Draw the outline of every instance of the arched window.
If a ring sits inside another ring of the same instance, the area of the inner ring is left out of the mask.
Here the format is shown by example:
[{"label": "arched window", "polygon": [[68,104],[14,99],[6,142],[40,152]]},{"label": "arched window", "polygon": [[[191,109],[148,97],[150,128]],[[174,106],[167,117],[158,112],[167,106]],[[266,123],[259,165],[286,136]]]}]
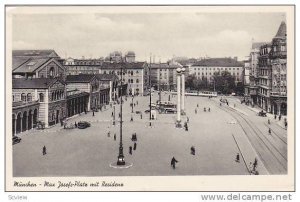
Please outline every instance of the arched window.
[{"label": "arched window", "polygon": [[23,93],[21,95],[21,101],[26,102],[26,95],[27,94]]},{"label": "arched window", "polygon": [[131,79],[131,83],[133,83],[133,79]]},{"label": "arched window", "polygon": [[32,97],[31,93],[28,93],[27,96],[27,101],[30,102],[32,101]]},{"label": "arched window", "polygon": [[39,100],[40,102],[44,102],[44,95],[45,94],[41,93],[39,95]]},{"label": "arched window", "polygon": [[133,75],[133,71],[131,71],[131,75]]},{"label": "arched window", "polygon": [[49,71],[49,73],[50,77],[54,77],[55,75],[55,74],[54,70],[55,72],[54,67],[51,67]]},{"label": "arched window", "polygon": [[55,92],[52,92],[51,99],[53,102],[55,99]]}]

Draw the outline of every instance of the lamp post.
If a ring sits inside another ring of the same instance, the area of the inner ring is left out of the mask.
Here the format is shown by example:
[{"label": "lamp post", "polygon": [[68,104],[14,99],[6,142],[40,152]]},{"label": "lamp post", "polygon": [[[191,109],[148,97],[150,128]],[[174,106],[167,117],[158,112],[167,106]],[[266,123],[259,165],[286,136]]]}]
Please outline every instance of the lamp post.
[{"label": "lamp post", "polygon": [[182,83],[182,87],[181,102],[182,100],[181,105],[181,111],[182,115],[185,115],[185,68],[183,68],[185,67],[181,68],[181,73]]},{"label": "lamp post", "polygon": [[150,102],[149,106],[150,110],[149,113],[150,111],[149,116],[149,125],[151,128],[152,125],[151,120],[152,118],[151,109],[152,111],[151,100],[152,95],[151,97],[152,92],[151,85],[151,57],[150,55],[150,59],[149,72],[149,80],[150,94],[149,102]]},{"label": "lamp post", "polygon": [[123,102],[122,104],[123,97],[122,99],[123,92],[122,87],[123,89],[123,77],[122,79],[123,72],[123,68],[121,65],[121,88],[120,86],[121,91],[121,95],[120,112],[120,138],[119,149],[119,153],[118,157],[117,164],[118,165],[120,166],[125,165],[125,161],[123,152],[122,135],[122,122],[123,124],[122,117],[122,108]]},{"label": "lamp post", "polygon": [[180,89],[181,85],[180,87],[181,73],[181,68],[178,68],[176,69],[177,73],[177,115],[176,126],[177,128],[181,128],[181,109],[180,105],[181,99],[180,93],[181,91]]},{"label": "lamp post", "polygon": [[132,95],[132,101],[131,105],[132,109],[131,113],[133,113],[133,99],[134,97]]},{"label": "lamp post", "polygon": [[113,105],[113,125],[115,125],[115,105]]}]

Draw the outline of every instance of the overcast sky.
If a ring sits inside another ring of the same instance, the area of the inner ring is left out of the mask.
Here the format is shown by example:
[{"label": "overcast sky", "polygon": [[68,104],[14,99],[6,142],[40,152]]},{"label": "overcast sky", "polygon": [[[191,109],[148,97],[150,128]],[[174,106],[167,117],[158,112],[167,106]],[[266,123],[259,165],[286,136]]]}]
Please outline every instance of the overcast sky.
[{"label": "overcast sky", "polygon": [[95,58],[104,57],[114,50],[118,50],[124,52],[131,50],[136,53],[136,59],[142,61],[146,60],[149,61],[150,53],[156,56],[156,60],[165,61],[173,56],[202,57],[206,55],[210,57],[230,57],[238,56],[239,60],[243,60],[249,54],[252,38],[257,42],[269,42],[274,37],[281,22],[285,18],[283,13],[211,13],[207,14],[199,13],[158,13],[152,14],[146,13],[136,14],[106,14],[92,13],[90,14],[21,14],[13,16],[13,49],[53,49],[63,58],[67,57],[80,58],[84,56],[87,58]]}]

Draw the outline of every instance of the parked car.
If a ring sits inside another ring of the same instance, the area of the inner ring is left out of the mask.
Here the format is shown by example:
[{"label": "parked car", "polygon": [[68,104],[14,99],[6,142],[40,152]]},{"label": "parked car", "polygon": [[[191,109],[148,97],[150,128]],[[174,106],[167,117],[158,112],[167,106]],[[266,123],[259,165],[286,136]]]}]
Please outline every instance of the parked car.
[{"label": "parked car", "polygon": [[77,127],[80,129],[84,129],[91,126],[92,125],[88,122],[84,121],[80,121],[79,123],[78,121]]},{"label": "parked car", "polygon": [[260,111],[258,114],[258,116],[266,117],[266,115],[267,117],[266,112]]},{"label": "parked car", "polygon": [[18,143],[21,142],[21,138],[17,136],[14,136],[12,139],[12,143],[13,145]]},{"label": "parked car", "polygon": [[150,113],[150,109],[146,109],[148,110],[145,110],[145,113]]},{"label": "parked car", "polygon": [[177,113],[177,110],[173,109],[165,109],[165,113],[168,114],[172,114]]}]

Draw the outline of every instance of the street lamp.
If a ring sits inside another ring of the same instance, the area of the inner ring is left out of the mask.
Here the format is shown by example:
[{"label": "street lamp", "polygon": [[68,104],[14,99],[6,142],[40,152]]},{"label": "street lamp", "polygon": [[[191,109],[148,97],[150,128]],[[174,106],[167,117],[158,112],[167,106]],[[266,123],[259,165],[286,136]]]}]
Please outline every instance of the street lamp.
[{"label": "street lamp", "polygon": [[123,124],[122,117],[122,109],[123,101],[122,103],[123,97],[122,99],[123,93],[123,77],[122,79],[123,73],[123,68],[121,65],[121,88],[120,86],[121,91],[121,95],[120,112],[120,138],[119,149],[119,153],[118,157],[117,164],[118,165],[120,166],[125,165],[125,161],[123,152],[122,135],[122,122]]}]

